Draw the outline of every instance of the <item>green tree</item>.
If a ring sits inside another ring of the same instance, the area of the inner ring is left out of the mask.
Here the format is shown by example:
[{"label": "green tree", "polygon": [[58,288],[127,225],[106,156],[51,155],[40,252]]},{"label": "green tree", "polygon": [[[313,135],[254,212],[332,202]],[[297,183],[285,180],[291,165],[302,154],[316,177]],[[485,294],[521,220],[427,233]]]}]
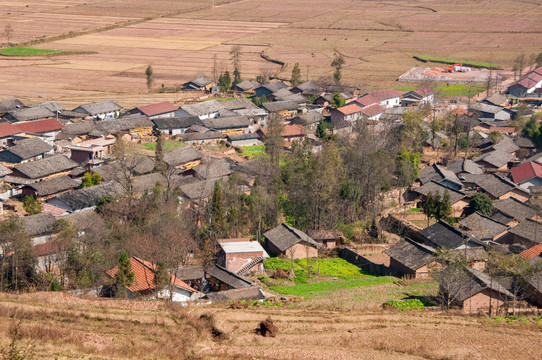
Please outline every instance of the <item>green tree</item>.
[{"label": "green tree", "polygon": [[231,49],[230,53],[232,57],[232,60],[234,68],[233,75],[234,75],[233,84],[236,84],[241,82],[242,81],[241,77],[240,68],[240,53],[241,49],[239,45],[233,45]]},{"label": "green tree", "polygon": [[425,123],[424,122],[424,118],[426,114],[422,111],[413,109],[407,111],[403,114],[404,126],[400,130],[400,140],[402,145],[407,151],[420,152],[422,151],[424,142],[428,135],[424,130]]},{"label": "green tree", "polygon": [[330,101],[331,105],[336,108],[339,108],[345,105],[346,101],[346,99],[339,93],[335,93]]},{"label": "green tree", "polygon": [[437,208],[438,208],[437,212],[435,215],[436,219],[438,220],[450,217],[452,214],[452,209],[450,195],[448,190],[447,188],[444,192],[442,199],[438,204]]},{"label": "green tree", "polygon": [[489,133],[489,137],[494,144],[496,144],[500,142],[503,138],[503,134],[501,132],[495,131],[493,131]]},{"label": "green tree", "polygon": [[291,85],[292,87],[296,87],[297,85],[301,84],[301,72],[299,63],[296,62],[292,70],[291,79]]},{"label": "green tree", "polygon": [[422,209],[427,218],[428,223],[428,227],[429,225],[430,218],[432,218],[435,211],[436,206],[435,201],[431,192],[428,192],[424,201],[422,205]]},{"label": "green tree", "polygon": [[161,288],[168,285],[170,281],[170,277],[165,264],[165,263],[160,261],[156,263],[156,267],[154,273],[155,276],[153,281],[157,291],[160,291]]},{"label": "green tree", "polygon": [[101,178],[100,174],[96,173],[94,173],[86,172],[84,175],[80,186],[81,188],[85,187],[89,187],[100,184],[102,178]]},{"label": "green tree", "polygon": [[342,66],[343,66],[345,62],[344,58],[341,54],[337,54],[331,64],[331,66],[335,68],[335,71],[333,75],[336,84],[340,84],[342,77]]},{"label": "green tree", "polygon": [[471,196],[469,201],[469,205],[467,211],[470,215],[475,212],[478,212],[486,216],[491,216],[494,208],[491,200],[487,194],[482,192],[478,192]]},{"label": "green tree", "polygon": [[231,75],[230,75],[229,71],[226,71],[226,72],[220,75],[219,78],[219,86],[222,92],[227,92],[231,89],[232,83]]},{"label": "green tree", "polygon": [[43,209],[42,201],[31,196],[26,195],[23,199],[23,207],[26,212],[33,215],[41,213]]},{"label": "green tree", "polygon": [[523,136],[530,139],[537,148],[540,149],[542,148],[542,134],[541,127],[538,123],[536,113],[525,123],[525,127],[523,130]]},{"label": "green tree", "polygon": [[121,297],[125,296],[125,288],[130,286],[134,283],[135,279],[135,274],[132,270],[130,258],[126,252],[122,251],[119,258],[118,263],[118,270],[114,278],[115,283],[117,287],[117,295]]},{"label": "green tree", "polygon": [[417,178],[419,174],[420,160],[420,153],[413,153],[409,152],[404,148],[397,156],[395,160],[396,164],[396,173],[400,186],[407,186],[411,184]]},{"label": "green tree", "polygon": [[432,218],[439,220],[449,217],[452,213],[452,208],[451,204],[450,197],[448,190],[446,189],[442,197],[438,191],[434,195],[430,192],[428,193],[424,202],[422,205],[422,208],[428,219],[428,226],[429,224],[429,219]]},{"label": "green tree", "polygon": [[322,119],[319,123],[315,131],[315,136],[325,141],[335,140],[336,136],[332,134],[333,128],[331,124]]},{"label": "green tree", "polygon": [[147,87],[150,92],[152,86],[153,80],[152,75],[153,77],[153,69],[151,65],[148,65],[148,66],[145,71],[146,81]]},{"label": "green tree", "polygon": [[156,148],[155,153],[155,171],[165,174],[165,173],[167,169],[167,165],[165,161],[164,160],[164,136],[161,132],[157,136]]},{"label": "green tree", "polygon": [[223,236],[225,232],[227,227],[226,220],[226,213],[224,208],[223,193],[222,185],[221,181],[216,181],[214,185],[210,207],[210,219],[209,223],[210,233],[210,238],[215,240]]},{"label": "green tree", "polygon": [[282,137],[282,133],[284,129],[284,125],[282,119],[277,115],[269,115],[267,130],[264,139],[265,148],[265,152],[269,155],[271,164],[278,166],[280,159],[280,155],[284,145],[284,138]]}]

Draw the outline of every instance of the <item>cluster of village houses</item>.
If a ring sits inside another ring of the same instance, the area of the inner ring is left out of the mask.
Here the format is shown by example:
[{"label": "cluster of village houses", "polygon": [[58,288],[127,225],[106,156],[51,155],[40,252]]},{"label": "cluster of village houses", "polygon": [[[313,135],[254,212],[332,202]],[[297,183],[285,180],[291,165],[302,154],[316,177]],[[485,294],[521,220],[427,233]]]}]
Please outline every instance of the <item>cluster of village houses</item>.
[{"label": "cluster of village houses", "polygon": [[[101,198],[127,191],[119,183],[119,167],[110,153],[118,139],[137,143],[155,141],[154,134],[161,133],[185,145],[164,155],[164,160],[175,172],[169,180],[180,195],[178,200],[194,206],[208,199],[217,180],[227,178],[234,172],[241,175],[243,191],[249,191],[256,177],[261,175],[260,160],[241,156],[234,151],[225,151],[218,155],[205,155],[200,145],[225,144],[227,149],[260,144],[265,139],[267,119],[278,115],[284,122],[283,138],[286,150],[294,141],[311,140],[315,152],[322,144],[314,135],[317,126],[324,118],[331,122],[334,132],[349,132],[357,121],[363,121],[377,129],[384,121],[401,127],[402,115],[407,109],[427,104],[435,107],[435,91],[427,86],[405,93],[390,89],[363,94],[357,88],[337,85],[322,87],[310,81],[292,87],[278,80],[261,85],[252,81],[244,81],[232,87],[237,96],[234,100],[218,101],[212,99],[179,107],[167,102],[125,109],[110,100],[81,105],[72,110],[65,109],[55,101],[26,105],[16,99],[0,100],[0,177],[2,181],[0,204],[14,198],[31,196],[43,202],[43,213],[22,217],[26,230],[31,235],[41,271],[53,271],[57,251],[50,225],[59,217],[69,217],[83,226]],[[495,94],[462,110],[462,115],[475,113],[480,116],[471,129],[481,135],[475,145],[482,155],[475,159],[458,161],[443,165],[434,164],[421,169],[418,186],[413,185],[407,199],[412,206],[421,203],[428,193],[449,191],[454,214],[459,217],[474,192],[486,192],[494,202],[495,212],[491,217],[473,213],[454,227],[442,221],[418,232],[413,226],[411,236],[386,251],[390,259],[389,268],[397,275],[424,276],[437,248],[442,247],[456,251],[468,248],[473,264],[483,263],[487,247],[496,244],[529,259],[539,259],[542,252],[542,226],[534,209],[526,204],[542,183],[542,157],[529,140],[517,135],[510,123],[515,115],[510,99],[541,99],[542,67],[527,74],[510,87],[508,96]],[[282,224],[264,234],[265,246],[248,238],[219,240],[220,252],[215,266],[209,269],[194,267],[180,269],[175,280],[174,300],[181,301],[201,297],[203,291],[214,301],[245,298],[260,299],[264,297],[261,289],[242,275],[263,270],[263,259],[271,256],[286,255],[290,258],[317,257],[319,249],[338,247],[343,236],[335,230],[306,232]],[[154,157],[141,155],[130,169],[136,194],[151,191],[157,182],[166,182],[162,174],[155,172]],[[127,290],[131,295],[152,297],[164,295],[156,289],[153,280],[155,265],[133,256],[130,260],[137,279]],[[474,299],[480,306],[487,305],[481,297],[493,291],[509,297],[510,293],[504,286],[488,284],[481,265],[472,267],[472,278],[478,285],[476,293],[466,292],[462,302]],[[184,84],[185,90],[212,93],[216,86],[207,77],[200,77]],[[101,175],[100,185],[81,188],[81,177],[89,171]],[[335,109],[330,103],[337,92],[347,101],[344,106]],[[494,131],[502,132],[504,139],[494,144],[488,134]],[[247,99],[247,94],[268,100],[259,107]],[[431,145],[447,137],[442,133],[436,133]],[[107,273],[113,277],[116,267]]]}]

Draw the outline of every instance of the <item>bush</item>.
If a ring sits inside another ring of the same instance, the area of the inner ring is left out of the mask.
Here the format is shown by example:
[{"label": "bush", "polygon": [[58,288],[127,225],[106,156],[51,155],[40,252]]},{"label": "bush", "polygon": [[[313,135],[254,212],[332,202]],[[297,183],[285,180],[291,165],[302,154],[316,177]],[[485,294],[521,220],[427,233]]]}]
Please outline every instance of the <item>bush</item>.
[{"label": "bush", "polygon": [[410,300],[405,300],[397,301],[391,300],[387,301],[384,305],[390,306],[400,311],[411,310],[423,310],[426,308],[425,307],[421,300],[417,299],[408,299]]},{"label": "bush", "polygon": [[34,197],[26,195],[23,199],[23,207],[25,211],[32,215],[41,213],[43,209],[42,203],[39,199],[35,199]]}]

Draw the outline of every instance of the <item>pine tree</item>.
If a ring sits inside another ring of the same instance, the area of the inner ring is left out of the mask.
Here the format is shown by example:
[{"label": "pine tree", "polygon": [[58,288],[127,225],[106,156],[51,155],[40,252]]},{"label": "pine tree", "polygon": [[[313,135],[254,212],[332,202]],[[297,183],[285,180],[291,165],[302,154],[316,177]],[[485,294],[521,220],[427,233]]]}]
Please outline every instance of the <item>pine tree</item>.
[{"label": "pine tree", "polygon": [[335,68],[335,71],[333,75],[336,84],[340,84],[340,82],[342,78],[342,66],[344,65],[345,61],[343,56],[339,54],[340,55],[336,55],[336,56],[331,64],[331,66]]},{"label": "pine tree", "polygon": [[211,214],[211,222],[210,227],[212,232],[211,237],[215,236],[215,239],[223,235],[226,228],[225,219],[225,213],[223,201],[223,193],[221,183],[220,181],[217,181],[214,186],[212,197],[210,210]]},{"label": "pine tree", "polygon": [[150,91],[152,86],[153,80],[152,76],[153,74],[153,69],[151,65],[150,65],[146,68],[145,72],[146,78],[146,83],[149,91]]},{"label": "pine tree", "polygon": [[166,169],[166,164],[164,160],[164,138],[162,133],[159,133],[157,137],[156,147],[155,154],[155,171],[162,173],[164,173]]},{"label": "pine tree", "polygon": [[446,218],[452,215],[452,209],[450,195],[448,190],[447,188],[444,192],[442,199],[438,205],[438,210],[436,216],[435,216],[438,220]]},{"label": "pine tree", "polygon": [[121,296],[125,295],[124,288],[131,286],[135,280],[135,275],[132,269],[130,259],[125,251],[122,251],[119,258],[118,263],[118,269],[117,273],[114,278],[117,289],[117,295]]},{"label": "pine tree", "polygon": [[154,273],[155,276],[153,281],[156,287],[157,292],[158,291],[163,287],[169,284],[170,279],[169,278],[169,274],[167,270],[164,262],[157,262],[156,267]]},{"label": "pine tree", "polygon": [[291,86],[295,87],[301,83],[301,72],[299,63],[295,63],[293,69],[292,68],[291,81]]},{"label": "pine tree", "polygon": [[222,92],[227,92],[230,90],[232,83],[231,75],[230,75],[229,71],[227,71],[219,76],[219,86]]}]

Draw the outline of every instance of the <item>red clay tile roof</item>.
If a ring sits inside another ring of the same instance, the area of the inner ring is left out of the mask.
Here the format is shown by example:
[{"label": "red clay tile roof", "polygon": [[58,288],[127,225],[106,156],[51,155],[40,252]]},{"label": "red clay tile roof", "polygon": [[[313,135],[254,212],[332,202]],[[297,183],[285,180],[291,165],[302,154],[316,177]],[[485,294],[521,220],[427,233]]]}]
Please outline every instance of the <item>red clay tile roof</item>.
[{"label": "red clay tile roof", "polygon": [[4,137],[23,132],[30,133],[40,133],[63,129],[65,125],[63,125],[53,118],[41,120],[16,123],[6,123],[0,124],[0,137]]},{"label": "red clay tile roof", "polygon": [[59,249],[58,245],[56,242],[52,241],[53,242],[47,242],[42,244],[36,245],[32,248],[34,253],[37,257],[54,254],[58,253]]},{"label": "red clay tile roof", "polygon": [[[150,262],[134,257],[130,257],[131,266],[135,276],[135,280],[133,284],[126,288],[134,293],[136,292],[142,295],[148,295],[153,293],[156,289],[154,282],[154,271],[157,267]],[[176,286],[180,287],[192,292],[198,292],[188,285],[186,283],[170,274],[171,280]],[[118,265],[112,269],[108,270],[107,274],[114,278],[118,271]]]},{"label": "red clay tile roof", "polygon": [[284,137],[297,136],[301,136],[306,134],[306,131],[303,125],[286,125],[283,130],[281,134]]},{"label": "red clay tile roof", "polygon": [[359,112],[361,111],[361,107],[354,103],[351,103],[351,104],[343,106],[344,107],[337,108],[337,112],[338,111],[345,115],[353,114],[354,113]]},{"label": "red clay tile roof", "polygon": [[538,177],[542,178],[542,165],[532,161],[521,164],[511,169],[511,174],[513,179],[515,183],[519,183],[528,180],[532,178]]},{"label": "red clay tile roof", "polygon": [[177,110],[177,107],[172,104],[168,102],[162,102],[160,103],[143,106],[136,108],[146,115],[149,116],[160,114]]},{"label": "red clay tile roof", "polygon": [[370,94],[367,94],[361,97],[354,101],[356,102],[363,106],[363,107],[378,103],[379,101],[377,98]]},{"label": "red clay tile roof", "polygon": [[516,82],[516,84],[521,86],[527,89],[529,89],[535,86],[538,82],[542,81],[542,67],[539,67],[528,73]]},{"label": "red clay tile roof", "polygon": [[61,215],[65,212],[66,212],[66,209],[52,205],[48,203],[43,203],[43,207],[42,212],[45,213],[50,213],[55,217],[57,217]]},{"label": "red clay tile roof", "polygon": [[380,114],[381,114],[386,110],[383,108],[378,104],[376,104],[362,108],[362,112],[370,117]]},{"label": "red clay tile roof", "polygon": [[537,244],[532,247],[523,251],[518,255],[525,259],[529,260],[534,258],[538,256],[542,253],[542,244]]},{"label": "red clay tile roof", "polygon": [[373,96],[380,101],[381,101],[398,97],[401,97],[402,93],[400,91],[393,89],[385,89],[383,90],[379,90],[371,93],[369,94]]}]

